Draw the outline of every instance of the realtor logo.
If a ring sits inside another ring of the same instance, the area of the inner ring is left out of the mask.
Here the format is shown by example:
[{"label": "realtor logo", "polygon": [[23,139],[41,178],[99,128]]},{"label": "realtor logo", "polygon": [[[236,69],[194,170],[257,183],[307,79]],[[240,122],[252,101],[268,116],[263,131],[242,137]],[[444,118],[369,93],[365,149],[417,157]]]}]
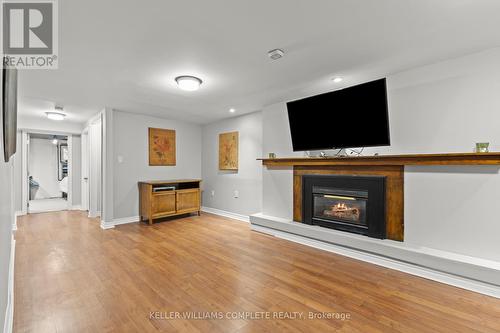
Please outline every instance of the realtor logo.
[{"label": "realtor logo", "polygon": [[56,2],[52,0],[23,2],[6,0],[2,3],[3,19],[3,62],[5,66],[23,69],[34,68],[38,69],[42,68],[53,69],[57,68],[57,13]]}]

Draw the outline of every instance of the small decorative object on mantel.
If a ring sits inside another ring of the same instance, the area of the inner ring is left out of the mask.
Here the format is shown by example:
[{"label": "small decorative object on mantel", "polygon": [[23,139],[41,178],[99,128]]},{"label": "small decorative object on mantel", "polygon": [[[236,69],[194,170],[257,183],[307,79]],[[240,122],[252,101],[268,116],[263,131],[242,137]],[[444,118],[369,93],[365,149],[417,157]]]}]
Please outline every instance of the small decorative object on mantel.
[{"label": "small decorative object on mantel", "polygon": [[489,152],[489,144],[488,142],[485,142],[481,143],[476,143],[476,152],[479,153],[485,153]]},{"label": "small decorative object on mantel", "polygon": [[175,130],[154,128],[149,128],[149,166],[176,166],[176,134]]},{"label": "small decorative object on mantel", "polygon": [[224,133],[219,134],[219,170],[238,170],[238,142],[239,134],[236,130],[236,132],[232,132]]},{"label": "small decorative object on mantel", "polygon": [[273,159],[276,158],[276,154],[274,153],[270,153],[268,154],[269,158],[269,159]]}]

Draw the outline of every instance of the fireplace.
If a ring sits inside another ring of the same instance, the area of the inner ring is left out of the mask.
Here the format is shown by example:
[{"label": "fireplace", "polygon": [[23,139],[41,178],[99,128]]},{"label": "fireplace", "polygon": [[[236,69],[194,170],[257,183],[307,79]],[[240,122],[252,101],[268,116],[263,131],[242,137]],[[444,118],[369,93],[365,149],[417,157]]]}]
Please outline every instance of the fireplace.
[{"label": "fireplace", "polygon": [[303,222],[309,224],[366,235],[370,237],[384,239],[386,232],[385,197],[385,176],[323,175],[304,175],[302,180],[303,188]]}]

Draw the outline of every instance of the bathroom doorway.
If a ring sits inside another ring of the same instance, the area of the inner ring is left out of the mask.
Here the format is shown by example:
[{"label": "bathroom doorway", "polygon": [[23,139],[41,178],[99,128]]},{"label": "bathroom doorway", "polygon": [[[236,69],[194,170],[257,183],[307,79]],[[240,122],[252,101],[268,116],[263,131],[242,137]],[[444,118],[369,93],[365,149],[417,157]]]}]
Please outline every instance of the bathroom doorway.
[{"label": "bathroom doorway", "polygon": [[71,209],[71,205],[69,199],[71,194],[70,173],[70,147],[68,143],[68,136],[63,135],[40,133],[28,133],[27,156],[28,198],[27,209],[29,213],[38,213]]}]

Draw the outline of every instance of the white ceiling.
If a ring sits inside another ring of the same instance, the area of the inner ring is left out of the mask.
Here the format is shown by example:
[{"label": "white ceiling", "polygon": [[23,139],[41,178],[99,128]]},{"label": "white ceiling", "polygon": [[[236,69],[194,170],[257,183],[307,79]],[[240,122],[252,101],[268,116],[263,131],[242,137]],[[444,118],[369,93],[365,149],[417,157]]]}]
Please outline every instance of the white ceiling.
[{"label": "white ceiling", "polygon": [[[341,0],[192,0],[176,1],[154,0],[145,1],[131,0],[65,0],[59,2],[59,70],[25,70],[20,74],[20,115],[41,116],[56,103],[65,106],[69,121],[83,121],[106,106],[121,110],[203,123],[258,110],[269,104],[325,91],[418,66],[494,47],[500,46],[500,0]],[[175,87],[174,78],[182,74],[199,76],[204,82],[198,92],[184,92]],[[267,50],[281,47],[286,53],[284,58],[272,62],[267,56]],[[340,85],[330,81],[336,74],[346,78]],[[227,112],[232,106],[238,111],[234,114]]]}]

